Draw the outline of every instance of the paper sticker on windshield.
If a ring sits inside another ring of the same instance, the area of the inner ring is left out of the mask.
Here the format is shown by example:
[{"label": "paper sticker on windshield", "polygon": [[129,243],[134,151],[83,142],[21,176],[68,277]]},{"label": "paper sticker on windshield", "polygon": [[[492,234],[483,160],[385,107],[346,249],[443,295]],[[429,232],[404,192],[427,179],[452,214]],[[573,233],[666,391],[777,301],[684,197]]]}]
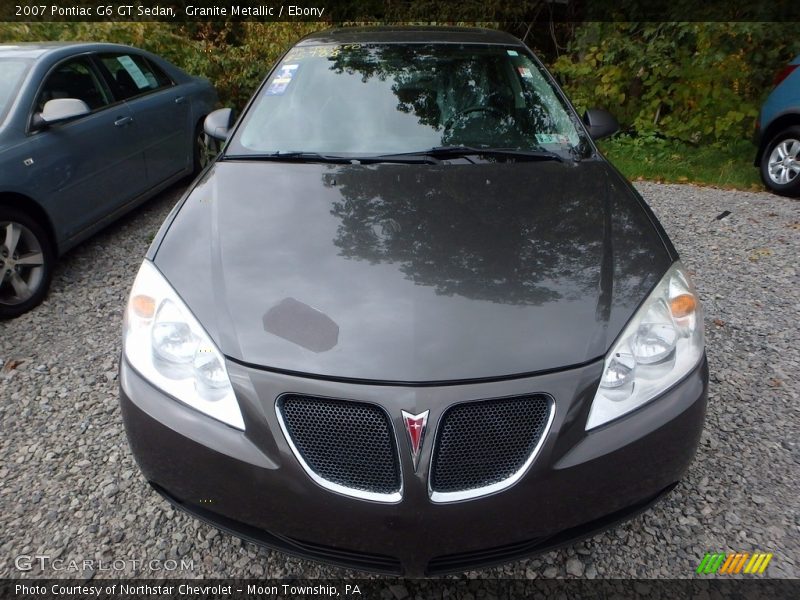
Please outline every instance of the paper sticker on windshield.
[{"label": "paper sticker on windshield", "polygon": [[305,46],[292,48],[285,56],[285,60],[301,60],[308,57],[320,57],[324,58],[329,57],[336,58],[343,52],[362,49],[362,45],[357,43],[350,44],[332,45],[329,44],[316,46]]},{"label": "paper sticker on windshield", "polygon": [[537,133],[536,136],[537,141],[541,144],[569,144],[569,137],[563,134],[541,133]]},{"label": "paper sticker on windshield", "polygon": [[532,78],[532,74],[529,68],[525,67],[518,67],[518,71],[522,77],[527,78]]},{"label": "paper sticker on windshield", "polygon": [[510,56],[518,56],[518,52],[514,50],[507,50],[507,54]]},{"label": "paper sticker on windshield", "polygon": [[265,93],[267,95],[283,95],[291,82],[299,66],[299,64],[282,65],[278,74],[269,85]]},{"label": "paper sticker on windshield", "polygon": [[145,89],[151,87],[149,81],[136,63],[128,56],[118,56],[117,60],[131,77],[136,85],[139,89]]}]

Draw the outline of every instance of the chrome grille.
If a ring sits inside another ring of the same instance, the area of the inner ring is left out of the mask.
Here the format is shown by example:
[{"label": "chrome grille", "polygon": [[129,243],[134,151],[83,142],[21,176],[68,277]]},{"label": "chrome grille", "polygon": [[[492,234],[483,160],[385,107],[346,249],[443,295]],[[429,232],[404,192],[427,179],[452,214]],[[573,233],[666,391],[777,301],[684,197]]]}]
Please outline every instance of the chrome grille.
[{"label": "chrome grille", "polygon": [[397,448],[392,425],[386,412],[376,405],[360,402],[295,395],[283,395],[278,402],[278,412],[285,433],[304,468],[321,485],[346,494],[378,500],[397,500],[402,486]]},{"label": "chrome grille", "polygon": [[472,497],[511,485],[530,463],[552,420],[553,408],[551,399],[543,394],[460,403],[446,410],[441,419],[437,432],[430,476],[430,486],[434,500],[458,499],[448,495],[459,493],[464,497]]}]

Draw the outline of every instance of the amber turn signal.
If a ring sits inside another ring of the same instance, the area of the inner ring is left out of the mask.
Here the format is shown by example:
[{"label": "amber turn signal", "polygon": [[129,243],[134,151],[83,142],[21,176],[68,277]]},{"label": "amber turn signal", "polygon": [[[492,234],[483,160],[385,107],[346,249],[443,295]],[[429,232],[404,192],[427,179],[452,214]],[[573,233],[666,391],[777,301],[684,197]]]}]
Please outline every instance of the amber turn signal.
[{"label": "amber turn signal", "polygon": [[696,310],[696,301],[693,295],[689,294],[681,294],[670,300],[670,309],[674,318],[682,318],[690,315]]},{"label": "amber turn signal", "polygon": [[155,302],[153,298],[145,295],[137,295],[132,298],[131,304],[134,312],[138,317],[148,319],[153,317],[155,310]]}]

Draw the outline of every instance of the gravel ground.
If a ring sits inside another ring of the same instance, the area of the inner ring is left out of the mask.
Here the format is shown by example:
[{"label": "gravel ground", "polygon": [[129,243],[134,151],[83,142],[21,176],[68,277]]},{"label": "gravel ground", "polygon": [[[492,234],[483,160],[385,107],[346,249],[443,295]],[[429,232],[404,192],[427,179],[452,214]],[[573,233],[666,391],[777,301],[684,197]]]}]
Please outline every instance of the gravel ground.
[{"label": "gravel ground", "polygon": [[[697,457],[683,483],[659,505],[629,523],[571,547],[498,568],[468,574],[472,577],[689,577],[706,551],[764,550],[776,553],[767,573],[774,577],[800,577],[800,541],[798,376],[800,357],[796,341],[800,302],[797,258],[800,254],[800,203],[774,195],[647,183],[639,186],[694,274],[705,309],[711,384],[708,420]],[[348,572],[257,548],[174,511],[145,484],[128,449],[117,403],[116,363],[120,345],[121,314],[128,288],[150,240],[182,190],[176,187],[68,254],[57,267],[51,293],[43,306],[12,322],[0,323],[0,503],[0,576],[109,576],[109,571],[57,572],[36,567],[25,575],[14,569],[15,556],[41,554],[67,560],[124,560],[127,575],[194,577],[338,577]],[[193,569],[154,572],[142,566],[153,560],[191,561]]]}]

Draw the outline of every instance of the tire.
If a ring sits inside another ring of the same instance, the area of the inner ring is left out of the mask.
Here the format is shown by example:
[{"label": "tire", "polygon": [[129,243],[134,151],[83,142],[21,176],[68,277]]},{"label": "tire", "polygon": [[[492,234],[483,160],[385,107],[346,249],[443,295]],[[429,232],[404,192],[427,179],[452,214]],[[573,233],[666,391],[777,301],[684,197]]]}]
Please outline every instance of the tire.
[{"label": "tire", "polygon": [[760,160],[760,172],[763,183],[774,193],[785,196],[800,196],[800,126],[793,126],[782,131],[771,140],[765,147]]},{"label": "tire", "polygon": [[55,258],[53,246],[45,230],[39,223],[24,212],[14,208],[0,206],[0,319],[8,319],[16,317],[30,310],[42,302],[50,286]]},{"label": "tire", "polygon": [[203,126],[203,120],[201,120],[196,127],[193,139],[193,170],[192,175],[195,176],[201,172],[212,159],[213,155],[206,142],[206,137]]}]

